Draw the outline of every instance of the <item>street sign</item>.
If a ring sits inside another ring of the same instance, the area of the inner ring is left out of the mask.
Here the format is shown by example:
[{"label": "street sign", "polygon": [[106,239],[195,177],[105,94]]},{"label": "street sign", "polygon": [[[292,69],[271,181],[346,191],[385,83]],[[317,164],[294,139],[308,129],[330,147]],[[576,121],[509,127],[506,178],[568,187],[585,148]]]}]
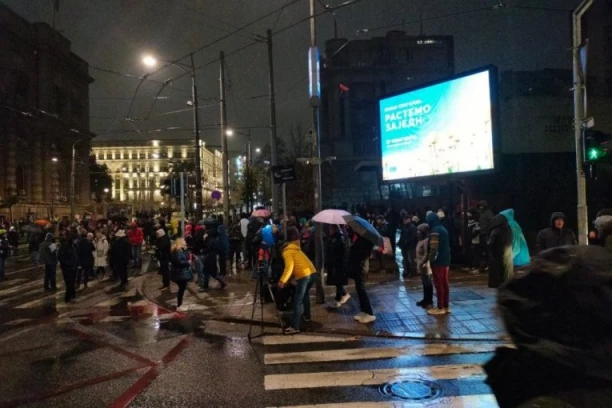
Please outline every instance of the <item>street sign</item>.
[{"label": "street sign", "polygon": [[286,182],[295,180],[296,178],[295,170],[293,165],[289,164],[290,165],[278,165],[272,167],[272,173],[273,179],[275,184],[281,184]]}]

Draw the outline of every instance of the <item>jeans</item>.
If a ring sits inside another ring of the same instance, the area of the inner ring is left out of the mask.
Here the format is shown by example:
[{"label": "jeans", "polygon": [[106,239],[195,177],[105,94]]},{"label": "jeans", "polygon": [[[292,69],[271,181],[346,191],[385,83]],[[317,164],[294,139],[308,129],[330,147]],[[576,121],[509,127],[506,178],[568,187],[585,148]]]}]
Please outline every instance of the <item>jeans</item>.
[{"label": "jeans", "polygon": [[169,262],[167,261],[158,261],[160,262],[160,266],[159,273],[162,275],[163,287],[169,287],[170,285],[170,275]]},{"label": "jeans", "polygon": [[81,283],[82,280],[85,286],[88,284],[89,277],[92,271],[92,269],[79,267],[77,270],[76,277],[76,284],[78,287]]},{"label": "jeans", "polygon": [[360,305],[361,312],[371,315],[373,315],[373,312],[370,301],[365,288],[365,274],[362,270],[356,273],[354,278],[355,282],[355,287],[358,297]]},{"label": "jeans", "polygon": [[132,260],[134,265],[140,266],[141,264],[141,252],[142,246],[140,245],[133,245],[132,248]]},{"label": "jeans", "polygon": [[5,271],[5,262],[6,258],[2,257],[0,257],[0,280],[4,279]]},{"label": "jeans", "polygon": [[76,267],[65,267],[67,268],[62,268],[62,272],[65,286],[65,301],[67,302],[71,300],[76,298],[75,280],[76,276]]},{"label": "jeans", "polygon": [[55,264],[46,264],[45,266],[44,289],[47,290],[55,290],[57,289],[56,280],[56,269],[57,265]]},{"label": "jeans", "polygon": [[196,264],[196,268],[199,278],[200,288],[204,289],[208,289],[209,285],[209,281],[211,277],[216,280],[224,284],[222,278],[218,276],[216,264],[204,263],[204,257],[201,257]]},{"label": "jeans", "polygon": [[39,266],[39,263],[40,255],[39,251],[32,251],[31,256],[32,261],[35,266]]},{"label": "jeans", "polygon": [[342,297],[346,295],[347,293],[343,285],[336,285],[336,294],[335,299],[336,301],[340,301],[342,298]]},{"label": "jeans", "polygon": [[179,307],[182,305],[183,301],[184,294],[186,290],[187,284],[188,286],[188,281],[178,281],[177,284],[179,289],[177,295],[177,307]]},{"label": "jeans", "polygon": [[423,300],[425,305],[433,305],[433,286],[431,276],[426,273],[425,273],[421,275],[421,276],[423,288]]},{"label": "jeans", "polygon": [[432,266],[433,278],[433,282],[436,289],[437,303],[437,307],[440,309],[449,307],[449,266]]},{"label": "jeans", "polygon": [[314,283],[316,282],[317,276],[316,273],[309,276],[297,280],[296,293],[295,291],[293,302],[293,312],[291,324],[291,327],[299,331],[302,313],[306,319],[311,319],[311,308],[309,292]]}]

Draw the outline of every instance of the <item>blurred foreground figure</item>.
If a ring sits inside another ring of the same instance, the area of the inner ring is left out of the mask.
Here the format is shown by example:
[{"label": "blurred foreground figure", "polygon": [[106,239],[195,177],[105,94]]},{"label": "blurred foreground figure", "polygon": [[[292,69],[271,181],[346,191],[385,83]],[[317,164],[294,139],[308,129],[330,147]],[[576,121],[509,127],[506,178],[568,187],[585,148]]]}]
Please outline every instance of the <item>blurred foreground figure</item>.
[{"label": "blurred foreground figure", "polygon": [[501,408],[516,407],[562,408],[567,407],[612,407],[612,290],[612,254],[601,247],[567,246],[545,251],[533,260],[526,276],[511,281],[500,289],[498,302],[505,325],[517,349],[499,348],[494,358],[485,365],[489,383]]}]

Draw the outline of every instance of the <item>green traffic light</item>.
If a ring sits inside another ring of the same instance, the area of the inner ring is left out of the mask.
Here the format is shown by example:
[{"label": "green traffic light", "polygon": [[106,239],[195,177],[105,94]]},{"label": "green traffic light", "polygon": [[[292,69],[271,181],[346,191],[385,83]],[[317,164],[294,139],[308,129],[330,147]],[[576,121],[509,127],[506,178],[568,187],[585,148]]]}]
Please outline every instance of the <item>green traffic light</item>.
[{"label": "green traffic light", "polygon": [[588,156],[589,160],[596,160],[600,158],[601,153],[598,149],[594,148],[593,148],[588,151]]}]

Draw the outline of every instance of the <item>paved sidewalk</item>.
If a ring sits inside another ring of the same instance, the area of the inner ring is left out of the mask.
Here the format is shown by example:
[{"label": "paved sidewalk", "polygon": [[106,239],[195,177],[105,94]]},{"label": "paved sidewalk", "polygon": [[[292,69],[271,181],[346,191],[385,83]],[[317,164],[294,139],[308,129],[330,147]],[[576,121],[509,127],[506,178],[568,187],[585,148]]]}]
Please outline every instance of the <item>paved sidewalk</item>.
[{"label": "paved sidewalk", "polygon": [[[339,309],[330,309],[325,305],[317,305],[314,300],[314,288],[311,292],[313,323],[305,323],[304,330],[319,332],[330,332],[360,335],[395,336],[440,339],[506,339],[505,331],[499,318],[495,301],[496,291],[487,287],[487,275],[472,275],[458,271],[451,271],[451,315],[432,317],[414,303],[422,298],[420,278],[401,279],[395,274],[370,273],[367,285],[368,291],[377,320],[373,324],[365,325],[355,322],[353,316],[360,311],[353,285],[346,287],[353,297]],[[199,293],[197,283],[192,283],[188,287],[184,302],[189,309],[188,314],[212,320],[251,322],[255,284],[246,270],[227,278],[229,285],[225,290],[218,289],[215,282],[207,293]],[[161,275],[151,271],[143,280],[141,290],[145,297],[163,307],[173,310],[176,306],[177,287],[173,284],[170,291],[161,291]],[[263,319],[267,326],[278,327],[278,320],[272,304],[266,304],[264,308]],[[325,286],[326,300],[332,300],[336,288]],[[261,322],[261,309],[258,305],[255,311],[255,322]],[[286,321],[290,314],[282,313]]]}]

